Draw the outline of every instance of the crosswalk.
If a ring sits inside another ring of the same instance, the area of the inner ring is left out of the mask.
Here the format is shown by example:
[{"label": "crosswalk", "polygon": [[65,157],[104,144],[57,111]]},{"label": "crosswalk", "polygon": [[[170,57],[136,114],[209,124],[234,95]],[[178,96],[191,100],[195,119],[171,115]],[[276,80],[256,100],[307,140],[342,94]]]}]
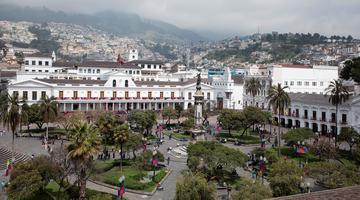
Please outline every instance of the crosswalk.
[{"label": "crosswalk", "polygon": [[[10,150],[5,147],[0,147],[0,170],[5,170],[7,166],[7,160],[11,159],[12,155]],[[28,160],[31,158],[27,155],[16,152],[15,153],[15,163],[22,161]]]}]

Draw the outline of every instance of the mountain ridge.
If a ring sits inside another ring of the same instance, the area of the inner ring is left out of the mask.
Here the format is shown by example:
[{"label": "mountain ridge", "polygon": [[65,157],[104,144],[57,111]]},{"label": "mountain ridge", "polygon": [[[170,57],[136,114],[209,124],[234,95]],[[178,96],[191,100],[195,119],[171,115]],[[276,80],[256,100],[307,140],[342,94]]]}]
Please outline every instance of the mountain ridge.
[{"label": "mountain ridge", "polygon": [[195,41],[208,40],[198,34],[189,30],[183,29],[171,24],[157,20],[146,19],[136,14],[123,12],[105,11],[98,12],[94,14],[66,13],[62,11],[54,11],[44,7],[41,8],[37,7],[24,7],[12,4],[0,4],[0,20],[15,21],[26,21],[38,23],[48,22],[67,23],[82,25],[89,25],[93,27],[113,34],[135,38],[153,40],[157,42],[179,42],[181,43]]}]

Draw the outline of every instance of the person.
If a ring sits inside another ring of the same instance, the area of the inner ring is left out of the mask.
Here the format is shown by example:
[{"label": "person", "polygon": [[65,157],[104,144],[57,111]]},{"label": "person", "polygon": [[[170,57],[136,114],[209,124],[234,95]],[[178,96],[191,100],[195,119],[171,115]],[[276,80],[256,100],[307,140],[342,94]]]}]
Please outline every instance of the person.
[{"label": "person", "polygon": [[34,154],[32,154],[31,157],[31,159],[34,159]]},{"label": "person", "polygon": [[167,160],[167,165],[169,166],[170,161],[170,157],[168,157]]}]

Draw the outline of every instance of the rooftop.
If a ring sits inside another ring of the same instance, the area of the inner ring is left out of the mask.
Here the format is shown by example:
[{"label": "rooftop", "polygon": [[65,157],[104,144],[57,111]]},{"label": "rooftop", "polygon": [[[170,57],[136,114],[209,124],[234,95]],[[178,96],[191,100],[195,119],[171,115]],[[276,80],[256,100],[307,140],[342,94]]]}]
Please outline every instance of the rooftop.
[{"label": "rooftop", "polygon": [[325,199],[330,200],[352,200],[359,199],[360,195],[360,184],[355,186],[346,187],[334,189],[315,192],[300,194],[294,195],[275,198],[273,199],[276,200],[321,200]]},{"label": "rooftop", "polygon": [[158,61],[144,60],[134,60],[127,63],[142,64],[162,64],[160,65],[165,64],[161,61]]},{"label": "rooftop", "polygon": [[[322,94],[314,94],[296,93],[289,93],[290,99],[291,97],[291,102],[305,104],[309,105],[322,106],[333,106],[329,101],[329,96],[326,96]],[[352,97],[352,96],[349,97],[351,98],[340,106],[343,107],[348,107],[351,101]]]},{"label": "rooftop", "polygon": [[34,79],[36,80],[47,83],[52,84],[91,84],[102,85],[106,83],[108,81],[104,80],[91,80],[73,79]]},{"label": "rooftop", "polygon": [[4,71],[0,70],[0,77],[3,78],[11,78],[16,77],[16,71]]}]

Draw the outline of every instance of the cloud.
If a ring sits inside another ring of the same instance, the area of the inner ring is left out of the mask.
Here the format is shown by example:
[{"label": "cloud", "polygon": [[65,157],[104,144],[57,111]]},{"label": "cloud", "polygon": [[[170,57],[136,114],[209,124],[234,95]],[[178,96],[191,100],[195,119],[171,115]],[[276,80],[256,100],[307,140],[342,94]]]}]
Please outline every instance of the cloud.
[{"label": "cloud", "polygon": [[257,31],[259,26],[261,32],[269,32],[273,31],[286,32],[316,32],[328,35],[346,35],[350,34],[356,37],[360,37],[360,0],[303,0],[299,1],[293,0],[253,0],[249,1],[245,0],[10,0],[0,0],[4,2],[10,2],[28,6],[44,6],[54,10],[61,10],[66,12],[81,13],[92,13],[105,10],[109,10],[122,11],[134,13],[144,17],[168,22],[183,28],[194,30],[204,33],[209,32],[226,35],[231,34],[245,35],[253,33]]}]

